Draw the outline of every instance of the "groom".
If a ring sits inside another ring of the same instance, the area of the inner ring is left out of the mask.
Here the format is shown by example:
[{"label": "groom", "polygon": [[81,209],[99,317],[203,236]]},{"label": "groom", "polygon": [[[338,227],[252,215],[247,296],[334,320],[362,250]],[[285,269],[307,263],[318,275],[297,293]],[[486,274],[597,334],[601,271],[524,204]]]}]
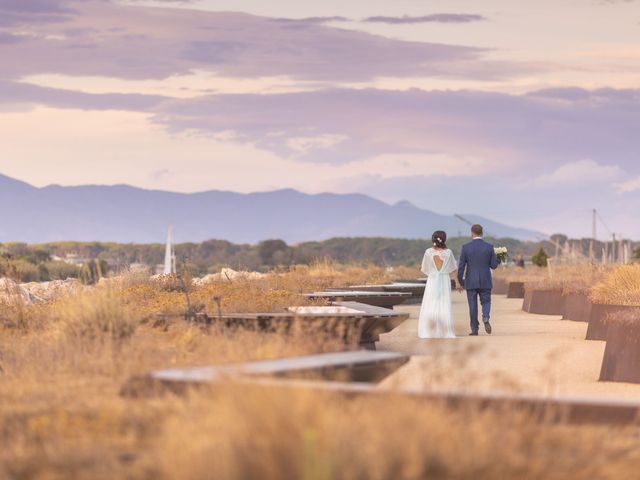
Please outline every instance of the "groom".
[{"label": "groom", "polygon": [[458,273],[459,286],[466,288],[470,312],[471,336],[477,336],[479,328],[478,313],[478,296],[482,307],[482,317],[486,333],[491,335],[492,329],[490,323],[492,280],[491,269],[495,270],[498,266],[498,260],[493,246],[483,240],[483,226],[474,224],[471,229],[472,241],[463,246],[460,257]]}]

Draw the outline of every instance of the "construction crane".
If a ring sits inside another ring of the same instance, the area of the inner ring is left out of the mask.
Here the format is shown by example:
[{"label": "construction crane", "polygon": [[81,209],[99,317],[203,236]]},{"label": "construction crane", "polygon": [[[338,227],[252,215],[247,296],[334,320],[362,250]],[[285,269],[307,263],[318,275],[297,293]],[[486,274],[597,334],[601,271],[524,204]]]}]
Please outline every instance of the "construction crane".
[{"label": "construction crane", "polygon": [[[472,226],[476,224],[476,222],[472,222],[467,219],[461,215],[459,214],[454,214],[454,217],[458,219],[464,223],[470,226]],[[489,237],[489,233],[485,230],[484,234]]]}]

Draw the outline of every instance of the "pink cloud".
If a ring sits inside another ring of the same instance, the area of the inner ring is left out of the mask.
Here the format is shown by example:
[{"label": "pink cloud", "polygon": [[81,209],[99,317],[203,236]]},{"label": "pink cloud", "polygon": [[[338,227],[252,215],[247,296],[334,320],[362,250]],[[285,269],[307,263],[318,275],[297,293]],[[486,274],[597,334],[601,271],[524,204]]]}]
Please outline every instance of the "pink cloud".
[{"label": "pink cloud", "polygon": [[28,75],[51,73],[91,76],[104,76],[133,79],[164,78],[198,69],[213,71],[222,76],[251,77],[282,75],[308,80],[363,81],[380,76],[437,76],[486,78],[491,79],[508,77],[521,73],[524,67],[506,62],[484,62],[484,49],[462,46],[397,40],[356,31],[324,26],[322,18],[289,22],[242,13],[216,12],[125,5],[100,0],[39,2],[34,3],[3,0],[2,7],[14,17],[4,23],[11,35],[11,25],[19,25],[23,41],[13,44],[0,43],[0,56],[3,60],[2,75],[6,78],[16,78]]}]

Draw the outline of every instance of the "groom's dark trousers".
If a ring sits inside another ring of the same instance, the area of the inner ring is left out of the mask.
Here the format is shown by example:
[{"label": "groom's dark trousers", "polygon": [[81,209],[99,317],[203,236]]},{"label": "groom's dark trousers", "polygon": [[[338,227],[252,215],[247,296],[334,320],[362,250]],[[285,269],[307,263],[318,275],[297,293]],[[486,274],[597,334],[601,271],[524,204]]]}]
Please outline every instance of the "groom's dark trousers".
[{"label": "groom's dark trousers", "polygon": [[470,324],[472,332],[477,332],[479,328],[479,321],[478,316],[479,312],[478,307],[478,299],[479,297],[482,308],[482,315],[483,319],[489,319],[491,310],[491,289],[474,289],[472,290],[467,290],[470,316]]},{"label": "groom's dark trousers", "polygon": [[492,276],[491,271],[498,267],[497,257],[493,246],[481,239],[475,239],[462,247],[459,264],[458,275],[459,284],[467,290],[470,315],[470,324],[472,333],[477,333],[479,328],[478,309],[478,297],[482,306],[483,320],[489,320],[491,307]]}]

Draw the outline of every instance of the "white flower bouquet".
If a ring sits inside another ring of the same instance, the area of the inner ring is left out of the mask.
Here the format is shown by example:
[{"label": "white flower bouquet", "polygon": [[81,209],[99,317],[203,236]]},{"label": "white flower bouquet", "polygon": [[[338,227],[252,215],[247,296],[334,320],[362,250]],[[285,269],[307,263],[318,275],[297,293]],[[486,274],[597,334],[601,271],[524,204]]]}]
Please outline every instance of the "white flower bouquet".
[{"label": "white flower bouquet", "polygon": [[505,247],[497,247],[494,249],[499,263],[505,263],[508,257],[508,249]]}]

